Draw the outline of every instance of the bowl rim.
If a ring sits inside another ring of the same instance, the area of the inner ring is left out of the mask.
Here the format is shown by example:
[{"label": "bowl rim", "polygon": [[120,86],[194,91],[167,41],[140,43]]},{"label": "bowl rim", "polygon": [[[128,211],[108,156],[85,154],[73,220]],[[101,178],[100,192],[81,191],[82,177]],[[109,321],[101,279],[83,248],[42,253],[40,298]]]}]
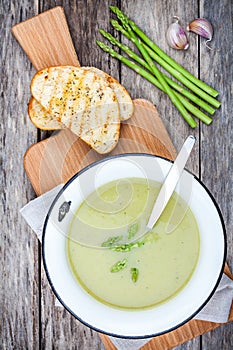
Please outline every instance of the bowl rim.
[{"label": "bowl rim", "polygon": [[223,260],[219,275],[216,281],[216,283],[208,297],[196,311],[182,322],[161,332],[136,336],[130,336],[117,334],[108,332],[91,325],[80,317],[67,306],[60,296],[55,287],[50,276],[46,262],[45,253],[45,237],[47,225],[51,213],[58,199],[63,193],[68,186],[77,178],[82,174],[87,171],[91,168],[97,165],[110,160],[117,158],[121,158],[135,156],[142,156],[156,158],[164,160],[174,164],[174,161],[162,156],[146,153],[123,153],[125,154],[114,155],[101,159],[90,164],[80,170],[69,179],[59,191],[55,197],[48,211],[44,222],[42,236],[42,258],[46,276],[49,282],[51,288],[53,292],[58,300],[67,311],[76,319],[86,326],[95,331],[106,335],[118,338],[127,339],[143,339],[155,337],[168,333],[180,327],[188,322],[198,314],[209,301],[212,297],[216,290],[219,284],[223,274],[226,260],[227,250],[227,240],[226,229],[223,217],[220,209],[214,197],[210,191],[202,181],[194,174],[186,168],[184,170],[193,176],[196,181],[201,185],[208,195],[212,201],[217,211],[221,224],[223,234],[224,246]]}]

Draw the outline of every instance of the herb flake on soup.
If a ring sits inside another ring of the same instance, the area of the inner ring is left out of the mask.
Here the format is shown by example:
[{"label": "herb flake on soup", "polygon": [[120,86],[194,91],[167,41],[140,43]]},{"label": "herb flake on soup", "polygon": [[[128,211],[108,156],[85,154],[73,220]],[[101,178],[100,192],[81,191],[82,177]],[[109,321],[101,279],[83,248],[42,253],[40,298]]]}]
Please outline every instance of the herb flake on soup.
[{"label": "herb flake on soup", "polygon": [[99,188],[84,200],[75,213],[71,223],[67,240],[67,256],[72,272],[78,283],[91,295],[99,301],[118,308],[141,309],[158,305],[170,299],[183,289],[190,279],[198,261],[200,243],[198,226],[194,216],[187,204],[178,194],[174,193],[161,216],[151,231],[147,233],[145,228],[161,185],[153,180],[134,178],[116,180],[106,184]]}]

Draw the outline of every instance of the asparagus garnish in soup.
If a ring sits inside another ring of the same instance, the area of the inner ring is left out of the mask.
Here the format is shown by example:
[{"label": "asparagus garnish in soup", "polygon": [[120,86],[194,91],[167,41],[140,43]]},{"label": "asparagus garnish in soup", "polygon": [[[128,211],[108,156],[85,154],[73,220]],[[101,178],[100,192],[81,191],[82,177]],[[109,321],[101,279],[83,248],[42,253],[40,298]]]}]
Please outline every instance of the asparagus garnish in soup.
[{"label": "asparagus garnish in soup", "polygon": [[[199,253],[199,230],[194,216],[187,204],[177,193],[173,194],[167,206],[156,224],[151,231],[143,235],[145,231],[145,224],[148,219],[155,200],[158,194],[161,184],[153,181],[140,178],[129,178],[121,182],[115,181],[103,185],[83,201],[77,210],[71,223],[67,243],[67,255],[71,269],[76,280],[91,295],[99,301],[111,306],[119,308],[138,309],[148,308],[160,304],[173,297],[183,289],[190,279],[197,264]],[[167,234],[168,225],[173,227],[172,233]],[[123,195],[131,193],[130,201]]]}]

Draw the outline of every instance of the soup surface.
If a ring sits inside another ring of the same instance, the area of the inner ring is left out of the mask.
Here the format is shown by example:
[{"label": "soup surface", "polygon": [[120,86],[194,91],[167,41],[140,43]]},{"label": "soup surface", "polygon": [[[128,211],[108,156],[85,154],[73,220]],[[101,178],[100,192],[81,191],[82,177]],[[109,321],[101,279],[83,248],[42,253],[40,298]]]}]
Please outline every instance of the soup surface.
[{"label": "soup surface", "polygon": [[77,280],[87,292],[100,301],[115,307],[133,309],[150,307],[163,302],[177,294],[188,282],[196,266],[199,254],[199,232],[195,218],[187,204],[181,197],[174,193],[168,204],[152,231],[146,232],[145,227],[161,185],[155,182],[137,178],[118,180],[104,185],[88,197],[77,210],[71,223],[67,241],[67,255],[72,272]]}]

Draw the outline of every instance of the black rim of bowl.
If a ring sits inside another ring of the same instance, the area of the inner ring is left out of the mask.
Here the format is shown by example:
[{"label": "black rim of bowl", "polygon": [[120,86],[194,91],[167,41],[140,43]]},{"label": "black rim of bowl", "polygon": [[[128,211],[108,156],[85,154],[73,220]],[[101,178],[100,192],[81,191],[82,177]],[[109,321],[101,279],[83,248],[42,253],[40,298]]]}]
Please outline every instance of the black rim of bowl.
[{"label": "black rim of bowl", "polygon": [[186,323],[196,316],[212,297],[218,286],[223,275],[226,258],[227,246],[226,230],[222,214],[218,205],[215,199],[209,190],[200,179],[197,178],[193,173],[186,169],[185,170],[193,176],[197,180],[207,193],[214,204],[220,218],[222,227],[224,242],[224,250],[222,266],[218,277],[215,285],[207,299],[202,304],[195,312],[183,321],[173,327],[170,328],[161,332],[155,333],[136,336],[124,335],[113,333],[108,332],[93,326],[81,318],[72,311],[65,303],[60,296],[56,290],[54,286],[47,267],[45,255],[45,239],[46,229],[49,218],[54,206],[58,199],[69,185],[71,183],[78,177],[82,174],[87,171],[91,168],[101,163],[117,158],[131,157],[138,156],[142,156],[162,159],[171,163],[175,163],[173,161],[164,157],[159,156],[146,153],[123,153],[125,154],[115,155],[111,156],[92,163],[79,171],[64,185],[54,199],[51,205],[44,222],[42,238],[42,254],[43,264],[45,269],[46,275],[52,290],[56,297],[59,301],[69,313],[86,326],[100,333],[110,336],[118,338],[127,339],[143,339],[155,337],[163,334],[168,333],[178,328]]}]

